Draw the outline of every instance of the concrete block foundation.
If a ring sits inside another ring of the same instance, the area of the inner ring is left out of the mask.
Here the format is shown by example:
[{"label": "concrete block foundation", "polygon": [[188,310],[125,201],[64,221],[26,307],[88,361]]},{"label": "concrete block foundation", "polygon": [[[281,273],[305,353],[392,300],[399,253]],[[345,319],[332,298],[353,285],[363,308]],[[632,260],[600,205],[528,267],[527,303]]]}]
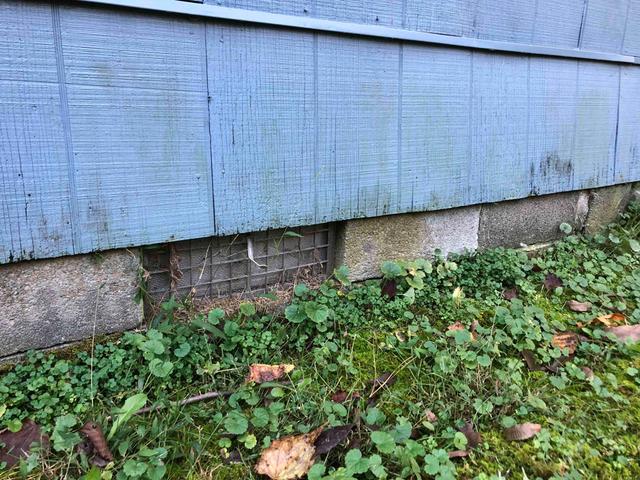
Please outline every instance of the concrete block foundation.
[{"label": "concrete block foundation", "polygon": [[140,264],[138,251],[116,250],[93,255],[83,255],[25,262],[0,266],[0,307],[2,314],[0,321],[0,357],[15,355],[31,349],[41,349],[53,347],[101,335],[132,329],[140,326],[143,318],[142,306],[134,302],[137,286],[138,271]]},{"label": "concrete block foundation", "polygon": [[556,194],[441,211],[395,215],[384,217],[346,221],[339,230],[336,248],[336,265],[348,265],[353,281],[381,277],[379,266],[386,260],[410,259],[432,256],[437,248],[444,253],[468,251],[498,247],[522,248],[549,243],[566,235],[559,229],[562,223],[569,223],[575,231],[594,232],[612,222],[634,196],[640,200],[640,184],[626,184],[592,190]]},{"label": "concrete block foundation", "polygon": [[[339,224],[335,248],[335,265],[348,265],[353,281],[380,277],[380,265],[386,260],[409,259],[433,256],[438,249],[444,254],[503,246],[519,248],[547,243],[562,237],[560,224],[569,223],[577,231],[584,230],[591,233],[614,220],[632,198],[640,199],[640,184],[627,184],[593,190],[555,194],[512,201],[437,211],[396,215],[346,221]],[[43,349],[61,346],[97,335],[109,334],[139,327],[143,320],[142,306],[134,302],[140,268],[140,252],[133,250],[115,250],[93,255],[84,255],[0,265],[0,360],[12,358],[30,349]]]},{"label": "concrete block foundation", "polygon": [[444,255],[454,252],[460,253],[466,250],[472,251],[478,248],[477,237],[480,207],[475,206],[432,212],[405,214],[346,221],[338,233],[335,265],[345,264],[349,267],[352,280],[362,280],[379,276],[379,267],[384,260],[412,259],[433,255],[438,248]]}]

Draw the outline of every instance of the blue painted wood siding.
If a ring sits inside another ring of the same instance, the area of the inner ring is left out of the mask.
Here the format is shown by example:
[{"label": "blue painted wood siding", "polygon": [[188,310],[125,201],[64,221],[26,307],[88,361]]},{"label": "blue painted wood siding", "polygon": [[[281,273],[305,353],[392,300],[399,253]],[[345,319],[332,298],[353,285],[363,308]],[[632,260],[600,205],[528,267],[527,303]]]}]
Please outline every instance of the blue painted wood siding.
[{"label": "blue painted wood siding", "polygon": [[[640,180],[640,65],[504,53],[273,27],[98,6],[0,0],[0,263],[184,239],[395,213],[446,208]],[[403,0],[219,0],[219,5],[485,39],[640,56],[640,0]]]}]

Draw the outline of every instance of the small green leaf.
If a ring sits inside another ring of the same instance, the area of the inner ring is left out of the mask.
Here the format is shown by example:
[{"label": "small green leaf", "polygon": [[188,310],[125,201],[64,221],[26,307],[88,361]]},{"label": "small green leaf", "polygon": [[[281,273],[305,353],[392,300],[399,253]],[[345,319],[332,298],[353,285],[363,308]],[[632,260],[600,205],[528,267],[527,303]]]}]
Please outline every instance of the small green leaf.
[{"label": "small green leaf", "polygon": [[137,461],[133,459],[129,459],[124,463],[123,468],[123,472],[130,477],[137,478],[142,476],[147,470],[147,464],[142,462]]},{"label": "small green leaf", "polygon": [[254,448],[257,444],[257,439],[254,434],[250,434],[245,436],[241,439],[241,440],[246,448],[250,450]]},{"label": "small green leaf", "polygon": [[107,439],[111,439],[121,425],[122,425],[139,410],[144,407],[147,401],[147,395],[143,393],[138,393],[126,399],[126,400],[123,406],[115,411],[116,414],[114,422],[111,428]]},{"label": "small green leaf", "polygon": [[284,237],[299,238],[303,238],[304,236],[296,232],[292,231],[285,231],[283,234]]},{"label": "small green leaf", "polygon": [[571,233],[573,229],[571,225],[567,223],[563,222],[564,223],[561,223],[559,227],[562,232],[568,235],[569,234]]},{"label": "small green leaf", "polygon": [[101,480],[101,470],[94,466],[91,469],[84,477],[84,480]]},{"label": "small green leaf", "polygon": [[218,325],[225,315],[224,311],[220,308],[215,308],[210,311],[207,316],[207,321],[212,325]]},{"label": "small green leaf", "polygon": [[381,270],[382,274],[387,278],[394,278],[402,276],[405,272],[403,268],[396,262],[392,261],[385,261],[382,265]]},{"label": "small green leaf", "polygon": [[349,279],[349,270],[347,266],[345,265],[341,265],[341,266],[334,270],[333,274],[336,279],[339,282],[344,286],[348,286],[352,283]]},{"label": "small green leaf", "polygon": [[191,346],[190,344],[185,342],[185,343],[180,344],[180,346],[174,350],[174,353],[176,357],[181,358],[185,357],[189,354],[191,350]]},{"label": "small green leaf", "polygon": [[260,407],[255,409],[254,408],[252,415],[251,422],[255,427],[260,428],[266,426],[269,422],[270,417],[268,411],[264,408]]},{"label": "small green leaf", "polygon": [[379,451],[384,454],[389,454],[393,452],[395,448],[396,444],[394,439],[388,432],[380,431],[374,431],[371,435],[371,440],[376,446]]},{"label": "small green leaf", "polygon": [[307,302],[305,305],[305,313],[310,319],[316,323],[323,323],[328,318],[329,314],[329,308],[325,305],[319,304],[315,302]]},{"label": "small green leaf", "polygon": [[51,436],[51,440],[53,445],[53,449],[58,452],[71,450],[76,445],[80,443],[81,439],[77,432],[73,431],[78,422],[77,418],[72,415],[68,414],[57,418],[56,419],[54,429]]},{"label": "small green leaf", "polygon": [[245,302],[240,304],[239,309],[241,314],[248,317],[252,316],[256,314],[256,308],[254,304],[249,302]]},{"label": "small green leaf", "polygon": [[14,419],[6,422],[7,429],[11,432],[14,433],[19,432],[22,428],[22,421],[18,419]]},{"label": "small green leaf", "polygon": [[638,240],[634,239],[629,239],[629,245],[632,251],[636,253],[640,253],[640,243]]},{"label": "small green leaf", "polygon": [[326,468],[324,464],[320,463],[315,463],[308,472],[307,475],[307,479],[310,480],[320,480],[324,475],[326,471]]},{"label": "small green leaf", "polygon": [[163,361],[158,358],[154,358],[149,364],[149,370],[151,374],[155,376],[160,378],[164,378],[168,376],[172,371],[174,366],[171,361]]},{"label": "small green leaf", "polygon": [[476,360],[478,364],[479,365],[483,367],[489,367],[491,363],[491,359],[488,355],[484,354],[479,356],[478,356]]},{"label": "small green leaf", "polygon": [[285,318],[292,323],[302,323],[307,317],[306,312],[299,306],[301,305],[293,304],[285,307]]},{"label": "small green leaf", "polygon": [[306,284],[302,283],[295,285],[294,290],[295,297],[296,296],[301,297],[308,293],[309,289]]},{"label": "small green leaf", "polygon": [[226,417],[224,424],[227,432],[234,435],[242,435],[247,431],[248,427],[248,422],[246,417],[241,413],[237,411],[231,411]]}]

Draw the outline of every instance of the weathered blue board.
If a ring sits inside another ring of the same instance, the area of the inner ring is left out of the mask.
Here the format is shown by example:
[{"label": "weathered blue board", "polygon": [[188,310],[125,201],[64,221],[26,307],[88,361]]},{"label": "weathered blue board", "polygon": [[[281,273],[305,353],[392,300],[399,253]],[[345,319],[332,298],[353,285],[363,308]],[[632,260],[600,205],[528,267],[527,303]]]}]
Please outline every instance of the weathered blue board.
[{"label": "weathered blue board", "polygon": [[[500,52],[209,19],[93,5],[0,0],[0,263],[168,241],[403,212],[438,209],[640,180],[640,65]],[[640,56],[640,0],[451,0],[216,0],[209,3],[232,7],[497,41]]]}]

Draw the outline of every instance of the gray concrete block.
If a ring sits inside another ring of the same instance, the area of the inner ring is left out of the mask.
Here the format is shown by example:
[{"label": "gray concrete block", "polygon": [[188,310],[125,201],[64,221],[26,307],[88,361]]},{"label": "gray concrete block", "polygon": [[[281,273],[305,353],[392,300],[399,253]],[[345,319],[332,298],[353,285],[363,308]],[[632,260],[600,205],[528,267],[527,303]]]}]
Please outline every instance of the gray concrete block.
[{"label": "gray concrete block", "polygon": [[555,194],[483,205],[480,216],[480,224],[478,238],[479,248],[484,249],[502,246],[516,248],[524,246],[545,243],[559,238],[564,235],[560,230],[560,224],[569,223],[576,231],[582,228],[587,212],[588,198],[585,192],[571,192],[569,193]]},{"label": "gray concrete block", "polygon": [[139,256],[137,251],[116,250],[94,255],[82,255],[4,265],[0,266],[0,358],[32,349],[48,348],[100,335],[122,331],[140,326],[143,319],[142,306],[134,303],[139,265]]},{"label": "gray concrete block", "polygon": [[395,215],[346,221],[338,234],[336,249],[336,265],[348,265],[352,280],[361,280],[380,277],[380,265],[387,260],[409,260],[433,255],[437,248],[445,254],[467,250],[475,250],[477,246],[477,234],[480,208],[475,206],[455,209],[431,212]]},{"label": "gray concrete block", "polygon": [[628,183],[591,190],[590,197],[589,212],[585,228],[585,232],[591,234],[595,233],[603,227],[615,221],[620,212],[625,208],[631,198],[632,184]]}]

